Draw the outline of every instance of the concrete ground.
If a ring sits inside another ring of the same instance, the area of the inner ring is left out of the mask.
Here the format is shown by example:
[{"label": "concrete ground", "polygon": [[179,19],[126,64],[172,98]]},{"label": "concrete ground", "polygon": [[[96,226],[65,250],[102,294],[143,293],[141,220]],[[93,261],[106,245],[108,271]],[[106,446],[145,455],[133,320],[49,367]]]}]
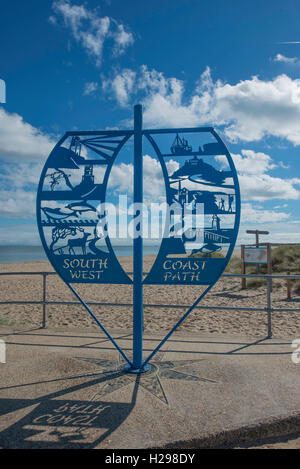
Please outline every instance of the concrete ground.
[{"label": "concrete ground", "polygon": [[[300,432],[300,364],[294,364],[291,359],[292,348],[290,339],[258,339],[175,333],[152,361],[150,372],[138,376],[124,372],[124,363],[113,346],[102,333],[40,329],[17,332],[1,329],[0,338],[6,342],[6,364],[0,363],[0,448],[9,448],[188,448],[213,447],[244,444],[251,439],[257,440],[278,435]],[[132,336],[116,331],[113,335],[126,354],[131,356]],[[158,343],[159,336],[146,334],[144,340],[144,353],[145,359]]]}]

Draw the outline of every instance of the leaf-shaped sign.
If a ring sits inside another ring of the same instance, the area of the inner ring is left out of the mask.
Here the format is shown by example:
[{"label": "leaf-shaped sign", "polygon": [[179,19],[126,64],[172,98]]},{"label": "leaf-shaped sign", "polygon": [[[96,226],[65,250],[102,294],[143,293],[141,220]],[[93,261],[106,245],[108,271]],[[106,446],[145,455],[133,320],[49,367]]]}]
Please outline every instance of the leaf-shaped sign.
[{"label": "leaf-shaped sign", "polygon": [[[233,251],[237,236],[240,216],[240,196],[237,175],[231,156],[221,139],[213,128],[142,130],[141,105],[136,105],[135,110],[134,130],[122,131],[67,132],[52,151],[42,171],[37,198],[37,215],[39,231],[44,248],[53,267],[70,288],[127,361],[129,371],[136,372],[146,371],[148,362],[220,277],[226,266]],[[107,186],[111,170],[117,155],[128,140],[134,135],[134,201],[137,205],[134,214],[137,230],[134,236],[133,280],[122,268],[112,247],[108,233],[106,213],[97,208],[105,203]],[[144,362],[142,357],[143,319],[143,284],[188,285],[202,285],[207,286],[200,296]],[[133,284],[133,361],[131,362],[72,286],[71,283],[92,283]],[[142,141],[143,136],[151,144],[161,165],[166,191],[166,210],[164,220],[164,231],[159,252],[149,273],[143,278],[143,221],[137,222],[143,195]]]}]

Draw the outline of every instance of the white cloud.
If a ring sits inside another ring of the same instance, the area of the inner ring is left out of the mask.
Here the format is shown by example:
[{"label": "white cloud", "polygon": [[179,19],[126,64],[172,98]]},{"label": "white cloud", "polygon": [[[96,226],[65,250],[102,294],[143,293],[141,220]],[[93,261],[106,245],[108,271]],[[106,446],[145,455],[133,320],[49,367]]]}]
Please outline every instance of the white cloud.
[{"label": "white cloud", "polygon": [[271,199],[292,199],[296,200],[299,199],[300,194],[299,190],[294,187],[294,185],[300,185],[300,179],[285,180],[281,178],[276,178],[266,174],[249,176],[249,175],[242,174],[238,176],[241,190],[241,196],[243,200],[265,201]]},{"label": "white cloud", "polygon": [[[38,129],[27,123],[18,114],[11,114],[0,108],[0,157],[5,160],[19,163],[12,165],[4,162],[1,167],[0,216],[14,218],[32,218],[35,214],[35,194],[43,160],[50,152],[54,144],[48,136],[41,133]],[[265,153],[243,149],[240,154],[232,155],[238,171],[242,194],[242,199],[246,201],[262,201],[270,199],[299,199],[299,192],[300,178],[286,179],[271,176],[267,174],[278,166],[284,166],[280,163],[275,164],[271,157]],[[171,101],[175,107],[181,104],[183,89],[183,83],[178,80],[167,81],[162,75],[155,72],[150,72],[144,67],[143,72],[145,80],[140,82],[141,76],[136,77],[130,70],[122,76],[126,83],[124,99],[130,99],[130,93],[137,82],[140,89],[151,90],[159,95],[173,96]],[[278,209],[286,209],[287,205],[276,205],[273,210],[268,210],[263,207],[253,206],[248,202],[243,204],[242,213],[242,223],[249,225],[258,223],[262,225],[267,223],[280,226],[280,222],[293,224],[290,214]],[[144,189],[145,202],[150,202],[154,199],[163,200],[165,190],[160,166],[157,160],[148,155],[144,155],[144,172],[145,176]],[[113,167],[108,187],[116,193],[131,193],[133,181],[133,168],[131,164],[122,163]],[[198,83],[198,90],[203,87],[211,86],[209,80],[210,75],[207,71],[202,81]],[[168,162],[170,172],[174,172],[178,167],[178,162],[172,160]],[[280,233],[284,233],[284,229],[281,224]],[[39,161],[40,164],[24,163]]]},{"label": "white cloud", "polygon": [[[151,201],[163,198],[165,194],[165,185],[164,185],[162,169],[158,160],[148,155],[143,155],[143,164],[144,186],[143,185],[145,204],[148,200]],[[111,172],[108,184],[108,189],[112,189],[115,194],[127,194],[132,197],[133,187],[133,165],[130,163],[121,163],[121,164],[113,166]],[[178,163],[174,161],[170,161],[168,164],[173,168],[178,169]]]},{"label": "white cloud", "polygon": [[[43,161],[50,152],[54,144],[47,135],[42,134],[39,130],[24,121],[20,115],[7,113],[4,109],[0,109],[0,157],[4,160],[19,164],[1,164],[1,189],[0,200],[3,208],[2,215],[14,217],[24,213],[28,215],[34,214],[32,190],[35,192]],[[238,172],[243,201],[263,201],[273,199],[299,199],[300,192],[298,188],[300,182],[299,178],[286,179],[272,176],[268,173],[282,163],[276,165],[270,156],[265,153],[247,149],[243,149],[240,154],[232,155]],[[145,154],[144,159],[144,168],[145,180],[144,187],[146,200],[154,197],[163,198],[165,192],[159,161]],[[113,167],[108,186],[116,192],[131,193],[133,180],[133,168],[131,164],[122,163]],[[149,73],[145,70],[146,81],[140,86],[153,87],[161,92],[168,92],[168,84],[163,81],[159,75]],[[167,163],[171,173],[178,169],[178,162],[172,160]],[[128,72],[127,76],[127,89],[134,85],[135,77]],[[173,84],[173,91],[180,94],[180,88]],[[221,157],[215,157],[221,162]],[[35,161],[41,164],[31,164]]]},{"label": "white cloud", "polygon": [[298,59],[295,57],[287,57],[279,53],[274,57],[273,61],[276,62],[280,62],[292,65],[292,64],[296,64],[299,63]]},{"label": "white cloud", "polygon": [[232,140],[257,141],[268,135],[284,138],[296,145],[300,144],[300,132],[299,128],[300,120],[300,79],[292,79],[286,75],[281,75],[269,81],[264,81],[255,76],[249,80],[241,81],[235,85],[216,83],[211,82],[200,99],[205,100],[209,109],[207,116],[213,123],[226,125],[225,133]]},{"label": "white cloud", "polygon": [[89,82],[85,83],[83,94],[86,95],[91,95],[95,93],[97,91],[98,87],[98,83],[94,82]]},{"label": "white cloud", "polygon": [[15,113],[10,113],[0,107],[0,158],[4,160],[12,162],[37,161],[44,161],[46,157],[50,152],[54,146],[54,142],[49,136],[44,134],[39,130],[23,120],[21,116]]},{"label": "white cloud", "polygon": [[133,184],[133,164],[120,163],[122,164],[112,166],[110,177],[108,183],[108,189],[112,189],[119,193],[128,193],[132,192]]},{"label": "white cloud", "polygon": [[[154,124],[153,126],[157,127],[166,122],[171,125],[176,126],[179,118],[182,123],[186,114],[186,123],[196,123],[195,117],[191,122],[187,120],[192,116],[181,106],[182,94],[184,90],[183,82],[175,78],[165,78],[163,74],[154,70],[149,70],[144,64],[136,71],[128,69],[124,69],[111,78],[103,80],[103,89],[114,97],[120,106],[126,106],[131,100],[136,98],[137,93],[141,93],[144,106],[144,110],[143,119],[146,124]],[[180,117],[177,116],[180,112]]]},{"label": "white cloud", "polygon": [[237,171],[242,174],[262,174],[269,170],[270,170],[276,167],[272,160],[270,156],[262,152],[255,152],[252,150],[246,150],[244,148],[241,152],[241,155],[237,154],[232,154]]},{"label": "white cloud", "polygon": [[[285,200],[292,199],[296,200],[300,198],[300,191],[295,186],[300,186],[300,179],[295,178],[291,179],[286,179],[270,176],[267,171],[276,167],[269,155],[259,152],[255,152],[251,150],[242,150],[241,155],[233,155],[238,173],[242,200],[249,201],[263,201],[275,199],[280,199]],[[143,158],[144,174],[144,195],[145,199],[157,198],[162,199],[165,194],[165,188],[160,164],[157,159],[145,154]],[[126,193],[131,194],[133,186],[133,164],[120,163],[122,164],[113,166],[109,181],[109,187],[116,193]],[[170,160],[167,164],[168,172],[172,173],[178,169],[179,165],[178,161]],[[187,187],[190,189],[198,189],[199,187],[196,183]],[[276,219],[281,216],[277,211],[273,214]]]},{"label": "white cloud", "polygon": [[54,25],[58,22],[57,21],[55,17],[51,15],[51,17],[50,15],[48,19],[49,23],[51,23],[53,25]]},{"label": "white cloud", "polygon": [[[270,199],[300,199],[300,191],[294,186],[300,186],[300,179],[297,178],[287,179],[271,176],[268,172],[281,164],[276,165],[270,156],[262,152],[257,152],[243,149],[240,154],[232,154],[233,159],[238,173],[242,200],[247,200],[264,201]],[[222,157],[216,157],[222,163]]]},{"label": "white cloud", "polygon": [[163,200],[165,196],[165,186],[161,166],[158,160],[146,154],[143,158],[144,180],[145,201],[155,202],[158,200]]},{"label": "white cloud", "polygon": [[241,207],[241,221],[247,225],[255,223],[269,223],[278,222],[282,221],[289,220],[291,214],[284,212],[279,212],[275,210],[271,210],[263,209],[260,207],[256,207],[249,203],[243,203]]},{"label": "white cloud", "polygon": [[209,66],[202,74],[190,96],[186,98],[184,82],[176,78],[168,78],[155,70],[150,70],[145,66],[141,66],[135,75],[135,82],[126,92],[126,99],[119,93],[115,85],[117,79],[121,84],[129,70],[121,72],[105,82],[105,90],[112,93],[121,106],[137,99],[141,100],[144,106],[144,121],[147,126],[156,127],[178,127],[204,125],[225,126],[225,135],[232,141],[258,141],[267,136],[274,136],[285,139],[296,145],[300,145],[300,79],[293,79],[284,74],[276,77],[272,80],[264,81],[255,76],[250,79],[241,81],[233,85],[219,81],[213,82]]},{"label": "white cloud", "polygon": [[134,43],[134,39],[132,33],[128,31],[125,31],[124,25],[122,24],[117,24],[117,31],[113,34],[114,42],[115,40],[114,53],[117,55],[123,54],[127,47],[133,44]]},{"label": "white cloud", "polygon": [[115,76],[113,80],[107,80],[103,79],[102,87],[105,92],[108,88],[112,91],[118,102],[122,107],[127,105],[132,93],[133,87],[135,81],[136,73],[129,69],[124,69],[122,74]]},{"label": "white cloud", "polygon": [[62,16],[64,21],[65,26],[69,28],[75,40],[80,43],[89,55],[95,59],[97,67],[101,65],[104,42],[110,39],[113,43],[113,51],[114,55],[121,55],[129,45],[133,44],[134,40],[132,33],[130,31],[126,31],[124,25],[119,23],[114,19],[107,16],[101,17],[96,10],[88,10],[85,5],[72,5],[69,0],[57,0],[53,2],[52,6],[55,13]]},{"label": "white cloud", "polygon": [[36,193],[33,191],[26,191],[22,188],[18,189],[12,190],[0,190],[0,216],[6,218],[22,218],[26,219],[31,218],[35,216],[35,209]]},{"label": "white cloud", "polygon": [[[36,189],[42,164],[19,164],[15,165],[3,164],[2,169],[0,200],[0,217],[31,219],[35,216],[35,207]],[[272,209],[266,209],[261,205],[244,202],[242,206],[241,235],[245,229],[258,224],[262,227],[269,223],[269,231],[274,225],[278,231],[283,234],[287,223],[294,226],[290,213],[282,211],[287,208],[287,204],[276,206]],[[156,201],[163,201],[165,196],[165,189],[160,165],[157,159],[145,154],[143,158],[144,168],[144,200],[146,204]],[[133,180],[133,164],[122,163],[113,166],[109,180],[108,190],[116,194],[127,194],[130,202],[132,196]],[[257,174],[250,173],[249,161],[242,161],[248,158],[252,161],[259,156],[251,154],[250,150],[245,150],[239,155],[240,167],[245,172],[240,177],[241,185],[248,184],[254,179],[254,185],[268,176],[263,172],[273,165],[272,161],[265,155],[266,164],[258,167]],[[10,238],[5,239],[9,230],[1,227],[0,242],[6,244],[13,241],[18,242],[19,230],[15,233],[10,232]],[[263,196],[257,197],[259,200],[273,197],[275,193],[267,188],[261,188]],[[179,165],[177,161],[171,160],[167,163],[169,172],[176,170]],[[284,181],[280,179],[277,185],[284,192]],[[255,200],[257,194],[252,197],[251,192],[256,189],[251,187],[249,200]],[[32,237],[36,232],[32,227]],[[28,244],[30,244],[30,234],[28,234]],[[291,195],[287,189],[287,194]],[[281,194],[278,198],[283,198]]]},{"label": "white cloud", "polygon": [[8,163],[1,163],[0,186],[1,186],[0,195],[0,217],[11,218],[22,218],[27,219],[35,216],[35,207],[37,187],[43,165],[36,163],[16,163],[12,164]]},{"label": "white cloud", "polygon": [[1,189],[9,190],[14,190],[18,188],[31,189],[37,185],[41,172],[43,164],[41,163],[17,163],[12,164],[8,163],[1,163]]}]

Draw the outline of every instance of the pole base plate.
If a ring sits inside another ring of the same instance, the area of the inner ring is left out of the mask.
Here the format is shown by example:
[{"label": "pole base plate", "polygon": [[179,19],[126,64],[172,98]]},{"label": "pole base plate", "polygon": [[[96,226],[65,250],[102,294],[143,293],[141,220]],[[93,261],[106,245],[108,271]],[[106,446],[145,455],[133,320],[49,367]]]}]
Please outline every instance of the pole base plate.
[{"label": "pole base plate", "polygon": [[125,370],[129,373],[138,374],[148,372],[150,369],[151,368],[150,365],[146,364],[147,365],[136,368],[131,365],[127,364],[125,367]]}]

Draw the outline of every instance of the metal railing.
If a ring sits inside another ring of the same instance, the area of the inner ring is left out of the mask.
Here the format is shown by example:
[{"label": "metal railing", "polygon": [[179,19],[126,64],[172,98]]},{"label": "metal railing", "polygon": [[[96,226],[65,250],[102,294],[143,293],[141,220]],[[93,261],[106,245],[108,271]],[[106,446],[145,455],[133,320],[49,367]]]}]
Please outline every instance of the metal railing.
[{"label": "metal railing", "polygon": [[[267,337],[272,338],[272,312],[277,311],[282,311],[291,312],[300,311],[300,308],[276,308],[272,307],[272,300],[271,296],[272,290],[272,280],[277,279],[283,279],[287,281],[288,286],[291,280],[300,279],[300,275],[286,275],[264,274],[223,274],[222,277],[241,278],[263,278],[267,284],[266,307],[254,307],[212,306],[206,306],[199,305],[195,306],[195,309],[213,310],[252,311],[256,311],[265,312],[267,315],[267,322],[268,328]],[[42,323],[41,328],[47,328],[47,305],[80,305],[80,301],[55,301],[47,300],[47,277],[50,275],[59,275],[55,272],[0,272],[0,276],[12,276],[21,275],[36,276],[34,275],[42,276],[43,281],[42,286],[42,300],[14,300],[0,301],[0,305],[15,304],[31,304],[42,305]],[[133,307],[133,303],[99,302],[86,302],[87,305],[102,306]],[[184,309],[189,308],[189,305],[159,304],[152,304],[146,303],[143,307]],[[132,274],[130,271],[128,274]]]}]

